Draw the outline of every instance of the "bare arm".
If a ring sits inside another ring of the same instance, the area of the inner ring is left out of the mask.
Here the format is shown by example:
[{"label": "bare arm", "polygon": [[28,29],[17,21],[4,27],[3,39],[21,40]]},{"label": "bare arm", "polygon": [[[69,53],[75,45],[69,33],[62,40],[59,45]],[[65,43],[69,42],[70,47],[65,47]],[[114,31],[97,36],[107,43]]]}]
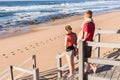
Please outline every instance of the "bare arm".
[{"label": "bare arm", "polygon": [[87,37],[88,32],[84,32],[82,41],[85,41]]},{"label": "bare arm", "polygon": [[67,36],[65,36],[65,43],[64,44],[66,50],[67,47]]}]

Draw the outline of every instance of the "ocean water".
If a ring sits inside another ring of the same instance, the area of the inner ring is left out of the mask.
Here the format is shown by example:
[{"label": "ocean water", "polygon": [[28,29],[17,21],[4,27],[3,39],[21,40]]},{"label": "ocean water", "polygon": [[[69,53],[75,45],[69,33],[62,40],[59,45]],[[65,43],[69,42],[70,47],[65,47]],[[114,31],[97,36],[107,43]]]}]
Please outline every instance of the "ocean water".
[{"label": "ocean water", "polygon": [[83,14],[84,11],[90,9],[88,10],[92,10],[94,13],[95,14],[109,12],[116,11],[120,10],[120,0],[65,0],[67,1],[60,0],[56,0],[52,1],[48,0],[49,1],[0,1],[0,31],[1,33],[6,31],[10,29],[23,28],[24,26],[28,26],[27,30],[29,27],[29,25],[34,24],[38,24],[49,21],[52,18],[58,18],[56,19],[66,16],[71,16],[76,15]]}]

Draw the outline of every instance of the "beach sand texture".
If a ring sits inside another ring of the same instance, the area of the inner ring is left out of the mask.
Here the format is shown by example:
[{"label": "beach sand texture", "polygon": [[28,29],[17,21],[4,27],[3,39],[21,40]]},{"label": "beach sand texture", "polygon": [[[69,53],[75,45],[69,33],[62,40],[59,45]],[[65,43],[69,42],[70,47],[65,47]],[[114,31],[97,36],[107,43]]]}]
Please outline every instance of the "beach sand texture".
[{"label": "beach sand texture", "polygon": [[[34,31],[32,31],[29,33],[27,33],[10,37],[5,38],[1,39],[0,40],[0,72],[9,67],[9,65],[18,65],[22,63],[25,60],[30,57],[34,54],[37,56],[37,66],[40,70],[40,72],[43,71],[56,68],[57,66],[56,55],[59,53],[64,51],[64,38],[65,34],[64,27],[67,25],[71,25],[73,29],[74,32],[78,33],[81,25],[83,21],[84,20],[82,16],[74,16],[72,17],[66,18],[57,20],[53,22],[50,23],[53,25],[49,25],[42,27],[34,28]],[[94,15],[94,18],[93,16],[96,26],[96,28],[109,29],[120,29],[120,12],[112,12],[110,13],[106,13],[102,14]],[[106,42],[120,42],[120,35],[103,35],[101,41]],[[26,67],[29,67],[31,65],[26,65]],[[103,50],[103,51],[101,54],[105,52],[107,52]]]}]

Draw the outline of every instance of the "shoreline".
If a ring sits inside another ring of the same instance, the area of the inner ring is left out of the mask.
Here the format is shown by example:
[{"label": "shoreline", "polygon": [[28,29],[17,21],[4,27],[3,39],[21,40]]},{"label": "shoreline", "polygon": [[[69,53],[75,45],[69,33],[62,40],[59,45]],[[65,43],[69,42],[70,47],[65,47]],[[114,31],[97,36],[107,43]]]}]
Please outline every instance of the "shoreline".
[{"label": "shoreline", "polygon": [[[52,19],[46,22],[38,24],[33,24],[29,25],[26,27],[15,27],[15,29],[10,29],[5,31],[1,31],[0,34],[0,39],[3,39],[16,36],[27,34],[41,30],[41,26],[42,28],[47,26],[50,27],[48,26],[53,26],[61,24],[65,24],[63,23],[70,21],[83,19],[83,14],[78,14],[80,15],[68,16],[64,17],[64,16],[58,19],[56,19],[52,20]],[[110,12],[98,13],[93,15],[94,17],[97,16],[106,14],[111,13],[118,12],[120,11],[112,11],[114,12]]]},{"label": "shoreline", "polygon": [[17,27],[14,29],[7,30],[5,31],[1,31],[0,34],[0,39],[3,39],[16,36],[27,34],[34,32],[40,31],[40,30],[45,28],[45,29],[50,27],[48,26],[53,26],[63,24],[66,22],[76,20],[82,19],[83,18],[82,15],[77,15],[73,16],[63,17],[59,19],[55,19],[54,21],[48,21],[40,24],[36,24],[30,25],[27,27]]},{"label": "shoreline", "polygon": [[[59,53],[64,51],[64,34],[65,36],[64,26],[68,24],[72,26],[73,27],[73,31],[77,33],[79,32],[79,28],[83,21],[83,20],[82,16],[81,19],[79,18],[80,16],[73,16],[75,17],[70,17],[63,19],[55,20],[57,21],[53,22],[55,24],[53,25],[49,25],[41,27],[36,25],[34,25],[33,31],[32,31],[29,33],[23,33],[22,35],[18,35],[10,37],[4,38],[5,39],[0,39],[0,53],[1,51],[0,58],[0,64],[2,64],[0,70],[0,72],[9,67],[9,65],[18,65],[30,57],[34,54],[37,56],[37,65],[39,69],[40,67],[40,72],[43,71],[55,68],[57,67],[56,62],[56,55]],[[118,12],[104,13],[106,14],[94,15],[93,17],[95,21],[96,27],[96,28],[109,29],[119,29],[120,27],[119,23],[120,19],[118,16],[120,15],[120,11],[116,11]],[[102,37],[102,41],[107,42],[120,42],[120,38],[119,35],[103,35]],[[101,51],[104,53],[105,51],[106,50]],[[27,65],[26,67],[30,66],[31,65]],[[65,60],[64,61],[65,63]]]}]

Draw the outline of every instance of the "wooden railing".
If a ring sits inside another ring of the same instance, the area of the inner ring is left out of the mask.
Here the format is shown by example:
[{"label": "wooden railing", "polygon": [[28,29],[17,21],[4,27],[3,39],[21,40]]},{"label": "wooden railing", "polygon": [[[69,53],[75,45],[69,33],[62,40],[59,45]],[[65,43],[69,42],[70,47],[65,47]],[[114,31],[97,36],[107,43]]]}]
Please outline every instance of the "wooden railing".
[{"label": "wooden railing", "polygon": [[[0,80],[4,80],[4,79],[9,77],[10,74],[10,79],[13,80],[15,80],[22,75],[24,74],[22,73],[26,73],[33,74],[33,80],[39,80],[39,70],[40,69],[36,68],[36,57],[34,54],[33,56],[24,61],[23,63],[18,66],[16,66],[10,65],[10,68],[7,69],[0,73]],[[30,61],[32,60],[32,70],[28,69],[26,69],[20,68]],[[23,72],[15,76],[14,74],[13,76],[13,70],[17,70]]]},{"label": "wooden railing", "polygon": [[[95,42],[101,42],[101,34],[120,34],[120,29],[118,30],[104,30],[99,28],[95,30]],[[100,47],[95,46],[97,47],[93,46],[93,49],[94,47],[96,51],[95,56],[96,57],[100,57]]]},{"label": "wooden railing", "polygon": [[10,68],[11,80],[16,80],[14,79],[13,70],[17,70],[23,72],[28,73],[33,75],[33,80],[39,80],[39,69],[37,68],[32,69],[34,70],[25,69],[15,66],[10,66]]},{"label": "wooden railing", "polygon": [[[66,56],[65,55],[65,52],[61,53],[60,52],[57,56],[57,65],[58,73],[58,77],[59,79],[62,78],[62,71],[69,66],[67,65],[69,64],[64,64],[63,66],[62,61],[62,57]],[[77,58],[74,58],[74,64],[77,64],[78,62]]]},{"label": "wooden railing", "polygon": [[[106,43],[100,42],[101,38],[101,34],[120,34],[120,30],[106,30],[96,29],[95,34],[95,42],[83,42],[79,41],[78,45],[79,44],[78,50],[79,48],[79,60],[76,60],[75,63],[79,62],[79,80],[84,80],[84,75],[85,77],[84,72],[84,60],[85,60],[92,63],[104,64],[111,65],[120,66],[120,64],[119,60],[115,59],[104,59],[102,58],[101,60],[100,55],[100,49],[101,47],[116,48],[120,48],[120,43]],[[62,71],[67,67],[69,66],[67,64],[63,65],[62,64],[62,57],[65,56],[65,52],[62,53],[60,53],[57,55],[57,59],[58,73],[58,78],[62,78]],[[84,53],[85,55],[84,51],[84,47],[82,46],[91,46],[96,50],[95,54],[95,58],[92,58],[84,59]]]},{"label": "wooden railing", "polygon": [[103,59],[99,58],[90,58],[84,59],[84,53],[85,55],[84,50],[84,46],[88,46],[101,47],[115,48],[120,48],[120,43],[107,43],[97,42],[93,42],[87,41],[89,42],[84,42],[80,41],[79,44],[79,80],[84,80],[85,75],[84,74],[84,63],[85,61],[93,63],[101,64],[108,65],[120,66],[120,60],[116,59],[107,59],[101,58]]}]

